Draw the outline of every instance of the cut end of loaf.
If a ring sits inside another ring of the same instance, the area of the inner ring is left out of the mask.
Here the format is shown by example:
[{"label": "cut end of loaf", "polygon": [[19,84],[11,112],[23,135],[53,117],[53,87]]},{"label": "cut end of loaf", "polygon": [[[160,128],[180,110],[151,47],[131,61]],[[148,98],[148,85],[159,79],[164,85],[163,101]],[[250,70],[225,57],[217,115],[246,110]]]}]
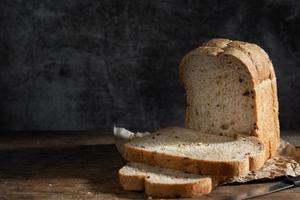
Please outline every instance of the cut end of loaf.
[{"label": "cut end of loaf", "polygon": [[[186,55],[182,60],[180,64],[180,77],[185,87],[187,95],[187,108],[185,118],[185,127],[214,134],[232,132],[237,132],[243,134],[257,137],[263,141],[269,153],[267,157],[275,154],[279,143],[279,136],[278,105],[276,79],[273,66],[266,52],[261,48],[254,44],[238,41],[233,41],[226,39],[212,39],[200,47],[193,50]],[[271,146],[268,145],[271,141]]]},{"label": "cut end of loaf", "polygon": [[204,55],[201,55],[189,57],[189,61],[184,64],[182,77],[187,93],[187,107],[185,119],[185,126],[197,130],[212,133],[223,133],[234,132],[249,134],[254,132],[256,119],[254,109],[255,109],[254,98],[253,84],[249,73],[243,69],[243,65],[239,60],[234,57],[226,56],[221,57]]}]

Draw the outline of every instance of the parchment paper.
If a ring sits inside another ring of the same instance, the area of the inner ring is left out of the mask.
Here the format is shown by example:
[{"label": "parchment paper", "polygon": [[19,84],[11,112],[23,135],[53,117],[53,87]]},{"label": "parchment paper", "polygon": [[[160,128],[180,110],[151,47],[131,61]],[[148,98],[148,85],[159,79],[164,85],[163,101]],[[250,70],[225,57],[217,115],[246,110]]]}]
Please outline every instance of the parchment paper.
[{"label": "parchment paper", "polygon": [[[237,182],[242,183],[255,180],[268,179],[273,179],[277,177],[284,176],[300,176],[300,148],[297,148],[291,144],[283,140],[281,140],[280,146],[276,156],[266,161],[263,167],[258,171],[253,171],[249,173],[245,176],[240,176],[229,178],[221,184],[225,184]],[[123,128],[114,127],[114,134],[118,151],[122,154],[123,150],[123,144],[137,137],[142,137],[151,133],[147,132],[143,133],[138,132],[136,133],[130,131]]]}]

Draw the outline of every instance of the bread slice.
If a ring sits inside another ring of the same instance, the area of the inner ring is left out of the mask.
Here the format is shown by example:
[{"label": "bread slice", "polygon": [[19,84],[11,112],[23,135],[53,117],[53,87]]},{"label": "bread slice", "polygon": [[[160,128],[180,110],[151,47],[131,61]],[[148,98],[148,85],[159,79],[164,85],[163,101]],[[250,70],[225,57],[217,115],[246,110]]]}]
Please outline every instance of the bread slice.
[{"label": "bread slice", "polygon": [[252,137],[234,134],[226,134],[220,133],[220,135],[208,134],[203,133],[189,129],[174,127],[163,129],[145,137],[134,139],[124,145],[124,158],[129,161],[138,162],[182,171],[197,174],[220,176],[234,176],[243,175],[249,172],[249,170],[257,170],[263,166],[265,159],[265,150],[264,146],[256,137]]},{"label": "bread slice", "polygon": [[129,190],[140,191],[145,190],[146,195],[157,198],[168,198],[191,197],[197,197],[206,194],[210,193],[212,186],[212,181],[210,177],[184,173],[179,171],[169,169],[165,169],[158,167],[154,167],[147,165],[139,163],[129,163],[119,170],[119,180],[121,185],[125,190]]},{"label": "bread slice", "polygon": [[213,39],[188,53],[182,60],[180,64],[180,77],[185,87],[187,95],[187,107],[185,117],[185,127],[205,132],[217,134],[231,132],[235,132],[258,137],[265,145],[267,150],[265,154],[269,157],[275,154],[279,144],[280,139],[278,115],[278,107],[276,79],[273,66],[266,52],[257,45],[249,43],[224,39]]}]

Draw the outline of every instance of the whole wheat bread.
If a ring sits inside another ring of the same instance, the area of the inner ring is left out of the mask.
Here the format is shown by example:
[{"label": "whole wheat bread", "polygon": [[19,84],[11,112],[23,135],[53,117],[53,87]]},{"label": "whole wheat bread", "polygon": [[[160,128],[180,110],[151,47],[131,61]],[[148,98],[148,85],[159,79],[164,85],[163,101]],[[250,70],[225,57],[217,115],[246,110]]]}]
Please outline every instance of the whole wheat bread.
[{"label": "whole wheat bread", "polygon": [[197,197],[211,192],[212,186],[212,180],[210,177],[184,173],[179,171],[169,169],[165,169],[158,167],[154,167],[147,165],[139,163],[129,163],[119,170],[119,181],[122,187],[126,190],[142,191],[145,190],[146,195],[157,198],[168,198],[191,197]]},{"label": "whole wheat bread", "polygon": [[255,137],[246,136],[237,134],[221,133],[219,135],[209,134],[189,129],[174,127],[166,128],[145,137],[134,139],[124,145],[124,151],[123,155],[126,160],[136,162],[173,169],[196,174],[212,175],[217,176],[233,176],[246,174],[251,170],[257,170],[264,164],[265,158],[265,149],[263,144]]},{"label": "whole wheat bread", "polygon": [[213,39],[188,53],[182,60],[180,64],[180,77],[184,84],[187,95],[187,107],[185,117],[185,127],[201,131],[215,134],[231,132],[235,132],[257,137],[266,145],[266,158],[274,155],[279,144],[280,136],[279,129],[277,92],[276,79],[272,63],[265,51],[255,44],[225,39]]}]

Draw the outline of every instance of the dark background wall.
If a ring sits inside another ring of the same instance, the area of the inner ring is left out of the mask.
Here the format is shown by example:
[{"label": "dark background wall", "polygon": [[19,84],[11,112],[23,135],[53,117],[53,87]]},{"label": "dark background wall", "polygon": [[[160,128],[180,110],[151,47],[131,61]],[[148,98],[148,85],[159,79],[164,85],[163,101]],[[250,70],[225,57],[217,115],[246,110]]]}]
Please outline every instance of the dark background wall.
[{"label": "dark background wall", "polygon": [[14,130],[59,130],[110,129],[115,125],[141,130],[151,130],[165,126],[182,124],[185,107],[185,97],[183,88],[178,78],[178,62],[190,50],[206,40],[216,37],[221,37],[258,43],[268,52],[274,64],[278,78],[281,128],[285,130],[300,130],[300,15],[300,1],[276,0],[248,1],[218,1],[214,0],[200,1],[150,1],[74,0],[64,1],[2,0],[0,4],[0,68],[0,128]]}]

